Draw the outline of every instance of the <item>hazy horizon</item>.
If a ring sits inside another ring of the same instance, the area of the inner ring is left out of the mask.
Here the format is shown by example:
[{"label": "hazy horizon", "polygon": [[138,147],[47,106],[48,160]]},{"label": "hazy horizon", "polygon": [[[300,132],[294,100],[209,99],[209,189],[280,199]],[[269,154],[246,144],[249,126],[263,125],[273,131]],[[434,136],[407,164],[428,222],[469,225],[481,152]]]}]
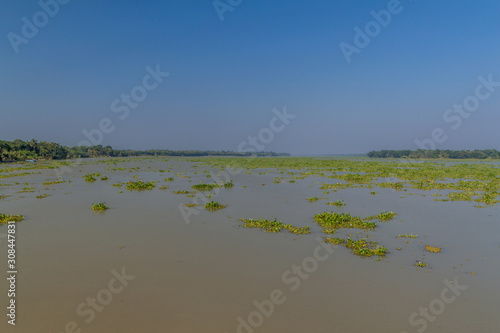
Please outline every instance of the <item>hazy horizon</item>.
[{"label": "hazy horizon", "polygon": [[142,149],[264,151],[284,152],[296,155],[360,154],[375,150],[432,148],[441,149],[500,149],[499,113],[497,109],[500,99],[499,45],[493,39],[500,26],[497,16],[498,4],[489,1],[458,3],[450,1],[316,1],[312,3],[283,1],[182,1],[146,2],[126,1],[88,2],[44,0],[24,2],[3,1],[1,5],[0,80],[0,140],[31,139],[57,142],[67,146],[75,146],[85,141],[119,149]]}]

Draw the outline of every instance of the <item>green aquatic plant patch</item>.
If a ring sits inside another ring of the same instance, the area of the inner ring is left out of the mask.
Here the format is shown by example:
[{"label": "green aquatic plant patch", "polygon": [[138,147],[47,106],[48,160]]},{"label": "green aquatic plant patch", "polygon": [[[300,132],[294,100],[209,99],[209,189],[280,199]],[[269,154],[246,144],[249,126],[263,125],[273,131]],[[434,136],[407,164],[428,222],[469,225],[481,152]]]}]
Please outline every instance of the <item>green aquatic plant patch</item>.
[{"label": "green aquatic plant patch", "polygon": [[58,184],[65,183],[65,181],[48,181],[41,183],[46,186]]},{"label": "green aquatic plant patch", "polygon": [[349,213],[323,212],[325,213],[316,214],[313,220],[323,228],[323,232],[328,233],[333,233],[339,229],[345,228],[349,229],[353,228],[364,229],[373,229],[377,227],[376,223],[367,221],[357,216],[353,216]]},{"label": "green aquatic plant patch", "polygon": [[428,264],[422,261],[417,261],[415,265],[415,266],[423,268],[428,267]]},{"label": "green aquatic plant patch", "polygon": [[396,237],[405,238],[415,238],[419,236],[412,233],[410,234],[400,234]]},{"label": "green aquatic plant patch", "polygon": [[442,250],[442,248],[434,246],[426,245],[425,244],[425,248],[428,252],[435,253],[440,253]]},{"label": "green aquatic plant patch", "polygon": [[174,194],[190,194],[191,192],[187,190],[180,190],[176,191],[173,191]]},{"label": "green aquatic plant patch", "polygon": [[235,187],[232,181],[230,181],[220,185],[220,184],[215,183],[207,184],[200,184],[192,185],[191,188],[200,191],[208,191],[212,190],[216,188],[222,188],[220,187],[229,188]]},{"label": "green aquatic plant patch", "polygon": [[370,257],[374,255],[381,256],[385,256],[387,253],[387,248],[383,247],[384,246],[379,246],[377,242],[369,242],[365,239],[355,240],[348,238],[345,245],[348,248],[352,250],[355,255],[361,256]]},{"label": "green aquatic plant patch", "polygon": [[209,191],[219,187],[219,185],[214,183],[212,184],[200,184],[192,185],[191,188],[196,190],[203,191]]},{"label": "green aquatic plant patch", "polygon": [[377,215],[368,217],[364,219],[370,220],[377,219],[381,221],[388,221],[394,219],[397,215],[397,214],[391,211],[388,212],[384,211],[383,212]]},{"label": "green aquatic plant patch", "polygon": [[243,227],[252,228],[258,228],[265,231],[270,232],[279,232],[285,230],[295,233],[303,234],[304,233],[310,233],[309,227],[298,228],[291,225],[286,225],[280,221],[275,218],[274,220],[270,220],[261,218],[257,219],[239,219],[245,223]]},{"label": "green aquatic plant patch", "polygon": [[153,182],[131,181],[127,183],[126,184],[126,189],[130,191],[140,191],[151,190],[155,187],[155,183]]},{"label": "green aquatic plant patch", "polygon": [[297,235],[308,234],[310,233],[309,226],[303,227],[296,227],[290,224],[284,224],[283,222],[279,221],[275,218],[274,220],[270,220],[262,218],[256,219],[242,219],[244,218],[238,220],[244,222],[243,227],[248,228],[257,228],[264,231],[268,232],[277,233],[283,230]]},{"label": "green aquatic plant patch", "polygon": [[225,183],[221,186],[225,188],[230,188],[234,187],[234,185],[233,181],[230,181]]},{"label": "green aquatic plant patch", "polygon": [[91,174],[87,174],[81,177],[84,178],[86,182],[94,182],[96,181],[96,177],[100,177],[101,176],[100,173],[95,173]]},{"label": "green aquatic plant patch", "polygon": [[5,178],[18,177],[25,176],[33,174],[32,172],[27,172],[23,173],[20,173],[4,175],[0,175],[0,178]]},{"label": "green aquatic plant patch", "polygon": [[221,203],[215,201],[211,201],[203,205],[206,210],[212,211],[216,211],[224,208],[228,206],[227,205],[219,204]]},{"label": "green aquatic plant patch", "polygon": [[6,224],[11,221],[18,222],[24,220],[24,216],[22,215],[11,215],[0,213],[0,224]]},{"label": "green aquatic plant patch", "polygon": [[324,241],[322,242],[326,243],[330,243],[335,245],[342,244],[346,241],[342,238],[337,238],[325,237]]},{"label": "green aquatic plant patch", "polygon": [[346,203],[342,201],[339,200],[335,202],[327,202],[327,205],[329,205],[341,207],[346,205]]},{"label": "green aquatic plant patch", "polygon": [[365,239],[354,240],[348,237],[345,241],[343,238],[337,238],[325,237],[323,243],[329,243],[334,245],[338,245],[343,244],[347,248],[352,250],[353,254],[364,257],[381,256],[385,256],[388,252],[387,248],[379,245],[377,242],[370,242]]},{"label": "green aquatic plant patch", "polygon": [[92,204],[91,209],[94,211],[102,212],[110,208],[104,203],[99,203],[97,204]]}]

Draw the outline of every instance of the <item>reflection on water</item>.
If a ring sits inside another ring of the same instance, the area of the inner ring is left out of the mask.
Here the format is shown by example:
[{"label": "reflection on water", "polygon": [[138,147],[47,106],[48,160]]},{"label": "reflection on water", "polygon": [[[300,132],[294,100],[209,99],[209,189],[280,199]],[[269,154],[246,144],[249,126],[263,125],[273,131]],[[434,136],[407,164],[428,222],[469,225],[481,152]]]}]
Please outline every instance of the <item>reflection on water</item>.
[{"label": "reflection on water", "polygon": [[[18,267],[17,326],[11,327],[4,319],[0,325],[1,332],[134,332],[415,332],[420,329],[430,332],[496,332],[500,326],[500,293],[497,283],[500,271],[499,205],[478,210],[465,202],[437,202],[421,195],[403,196],[389,189],[377,189],[378,195],[370,195],[371,188],[354,188],[325,194],[319,188],[320,177],[312,176],[289,183],[273,183],[274,174],[240,174],[233,176],[234,188],[220,190],[213,199],[228,206],[213,213],[200,208],[187,225],[178,207],[196,200],[172,191],[191,190],[191,185],[210,182],[203,170],[212,170],[207,166],[191,167],[193,163],[172,159],[168,161],[133,159],[115,166],[125,170],[107,170],[111,166],[100,163],[79,166],[67,179],[72,182],[45,186],[40,184],[55,175],[52,170],[40,169],[41,174],[2,179],[2,183],[13,183],[0,189],[0,193],[13,195],[0,201],[0,212],[26,215],[25,221],[17,224]],[[341,200],[347,204],[342,210],[358,216],[366,216],[392,210],[399,214],[394,221],[381,224],[372,237],[388,248],[390,254],[381,261],[353,256],[344,246],[332,247],[317,241],[322,234],[311,218],[317,213],[339,209],[325,202]],[[298,226],[310,225],[312,234],[303,236],[266,233],[258,230],[241,228],[237,218],[274,218]],[[153,191],[131,192],[111,184],[133,180],[134,175],[145,181],[158,181]],[[110,179],[87,184],[80,176],[97,171]],[[91,203],[105,202],[111,208],[102,214],[91,211]],[[422,250],[426,243],[444,248],[441,254],[431,254]],[[1,238],[1,267],[6,267],[7,243]],[[35,193],[15,193],[25,186],[24,181],[37,188]],[[418,234],[419,238],[402,240],[394,236],[411,233]],[[430,264],[426,270],[413,265],[421,259]],[[310,203],[304,199],[314,196],[328,198]],[[3,294],[8,288],[7,280],[1,280],[0,287]],[[42,193],[52,194],[44,199],[35,198]],[[152,172],[170,167],[170,172]],[[168,190],[159,190],[160,185],[169,185]],[[174,181],[164,182],[166,177],[175,177]]]}]

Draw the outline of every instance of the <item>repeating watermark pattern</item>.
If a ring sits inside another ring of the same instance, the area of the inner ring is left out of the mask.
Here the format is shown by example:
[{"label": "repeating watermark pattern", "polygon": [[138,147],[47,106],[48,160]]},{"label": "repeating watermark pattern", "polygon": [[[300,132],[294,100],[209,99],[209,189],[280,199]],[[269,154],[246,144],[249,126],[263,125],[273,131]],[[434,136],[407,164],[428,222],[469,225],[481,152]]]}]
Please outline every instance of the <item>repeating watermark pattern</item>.
[{"label": "repeating watermark pattern", "polygon": [[[479,83],[476,87],[473,94],[466,96],[461,103],[454,103],[453,106],[445,110],[442,116],[443,121],[451,126],[447,131],[441,127],[436,127],[430,132],[430,136],[421,140],[417,138],[413,141],[419,149],[428,150],[433,150],[437,149],[439,144],[445,143],[449,138],[450,129],[453,131],[457,131],[462,125],[464,119],[468,119],[471,115],[471,114],[479,109],[481,101],[485,101],[492,96],[500,85],[500,81],[493,81],[493,74],[490,73],[486,78],[482,76],[478,76]],[[397,177],[389,177],[384,180],[391,182],[395,182],[399,180]],[[417,163],[415,160],[409,157],[405,157],[405,161],[408,163]],[[391,187],[391,192],[397,191]]]},{"label": "repeating watermark pattern", "polygon": [[386,9],[379,10],[378,12],[373,10],[369,14],[374,18],[366,23],[363,30],[356,25],[353,29],[355,33],[352,45],[346,42],[342,42],[338,45],[348,64],[352,63],[352,56],[355,54],[360,54],[362,50],[366,48],[371,42],[375,38],[382,32],[382,28],[386,28],[391,23],[393,16],[400,14],[404,9],[399,0],[390,0],[387,4]]},{"label": "repeating watermark pattern", "polygon": [[[159,86],[170,73],[161,71],[159,63],[154,69],[149,66],[144,67],[147,73],[142,79],[141,84],[134,86],[129,93],[122,93],[119,98],[114,99],[110,105],[111,112],[118,114],[118,118],[122,121],[128,118],[131,109],[135,109],[147,98],[148,93],[158,88]],[[105,134],[110,134],[117,128],[110,118],[104,117],[98,122],[98,126],[92,130],[83,129],[82,133],[86,139],[79,142],[77,146],[86,146],[99,145],[103,142]],[[57,178],[62,180],[62,176],[66,173],[71,173],[76,167],[82,163],[82,158],[71,161],[70,166],[63,166],[53,170],[55,171]]]},{"label": "repeating watermark pattern", "polygon": [[[240,143],[237,150],[239,152],[259,152],[264,150],[266,146],[271,143],[274,139],[274,134],[282,132],[290,123],[290,120],[296,119],[296,115],[290,114],[287,113],[287,108],[285,105],[282,112],[275,108],[272,111],[276,116],[271,118],[269,123],[269,127],[264,127],[258,132],[256,136],[249,135],[248,138]],[[281,122],[279,126],[277,126],[277,121]]]},{"label": "repeating watermark pattern", "polygon": [[295,264],[281,274],[281,281],[286,288],[276,288],[271,291],[268,298],[262,301],[254,300],[252,303],[256,309],[244,317],[240,316],[236,317],[237,324],[236,333],[252,333],[264,324],[266,319],[270,318],[275,311],[276,307],[283,304],[287,301],[287,295],[298,290],[303,282],[309,279],[312,274],[317,271],[320,262],[324,262],[331,256],[334,251],[334,247],[323,242],[323,238],[319,237],[317,239],[318,244],[313,251],[313,256],[306,257],[299,265]]},{"label": "repeating watermark pattern", "polygon": [[[467,285],[460,285],[455,277],[453,282],[446,279],[443,281],[446,287],[442,289],[439,298],[434,299],[425,307],[420,307],[417,312],[413,312],[409,317],[409,324],[414,327],[419,327],[416,331],[419,333],[423,333],[428,328],[429,324],[435,321],[437,317],[443,313],[448,305],[456,301],[457,297],[461,295],[463,291],[467,289]],[[400,333],[408,333],[407,331],[403,331]]]},{"label": "repeating watermark pattern", "polygon": [[9,286],[7,295],[9,300],[9,306],[7,307],[7,311],[8,323],[11,325],[16,325],[16,288],[17,274],[16,249],[16,226],[14,221],[9,221],[7,225],[8,229],[7,241],[8,245],[7,256],[8,262],[7,279]]},{"label": "repeating watermark pattern", "polygon": [[76,310],[77,315],[81,317],[85,317],[84,322],[79,324],[74,321],[69,321],[65,324],[63,333],[79,333],[83,332],[82,326],[90,324],[96,317],[96,313],[102,312],[113,300],[115,295],[120,294],[129,283],[135,279],[135,276],[129,275],[125,272],[125,267],[123,267],[120,272],[114,269],[110,272],[113,276],[109,281],[106,287],[98,291],[95,297],[87,297],[85,301],[80,303],[77,307]]},{"label": "repeating watermark pattern", "polygon": [[7,37],[15,53],[19,54],[19,45],[26,44],[38,35],[40,29],[44,27],[49,23],[50,19],[55,17],[59,13],[61,6],[59,5],[64,5],[70,2],[72,0],[39,0],[38,4],[41,10],[36,12],[32,15],[31,20],[25,16],[21,17],[22,24],[19,35],[13,32],[8,32]]},{"label": "repeating watermark pattern", "polygon": [[243,1],[244,0],[214,0],[212,4],[220,20],[220,21],[224,21],[224,14],[227,12],[233,12],[235,8],[241,5]]},{"label": "repeating watermark pattern", "polygon": [[[495,92],[497,87],[500,87],[500,81],[494,81],[491,74],[489,74],[486,80],[482,75],[478,77],[479,84],[476,87],[474,93],[464,98],[461,104],[455,103],[452,108],[449,108],[444,112],[442,117],[444,122],[450,124],[451,129],[454,131],[458,130],[462,126],[463,120],[470,117],[471,113],[477,111],[480,105],[480,101],[484,101],[490,98],[493,93]],[[422,140],[416,139],[414,141],[417,146],[422,149],[428,149],[432,150],[436,149],[437,144],[441,144],[448,140],[449,137],[443,128],[438,127],[431,130],[430,137]]]},{"label": "repeating watermark pattern", "polygon": [[[250,135],[238,145],[237,152],[242,153],[254,153],[248,158],[255,158],[257,152],[263,151],[274,139],[276,133],[280,133],[290,124],[290,120],[296,119],[296,115],[287,113],[287,106],[285,105],[281,111],[276,108],[272,110],[275,116],[270,119],[269,126],[261,129],[256,136]],[[193,207],[188,207],[182,204],[179,205],[178,208],[186,224],[190,224],[190,217],[193,215],[199,215],[203,209],[203,205],[211,201],[202,193],[200,193],[198,198],[193,198],[192,204],[197,205]],[[225,168],[225,169],[216,174],[212,172],[209,173],[212,179],[217,183],[226,183],[231,181],[233,177],[241,173],[242,169]],[[220,192],[220,188],[216,187],[211,197],[217,197]]]}]

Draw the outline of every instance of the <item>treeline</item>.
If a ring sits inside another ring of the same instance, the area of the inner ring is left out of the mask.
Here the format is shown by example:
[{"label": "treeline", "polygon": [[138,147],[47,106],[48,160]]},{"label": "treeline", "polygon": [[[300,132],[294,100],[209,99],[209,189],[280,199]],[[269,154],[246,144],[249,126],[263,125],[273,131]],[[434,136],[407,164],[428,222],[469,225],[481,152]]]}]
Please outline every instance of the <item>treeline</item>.
[{"label": "treeline", "polygon": [[494,149],[478,150],[429,150],[417,149],[419,150],[390,150],[372,151],[367,154],[369,158],[417,158],[440,159],[500,159],[500,152]]},{"label": "treeline", "polygon": [[[109,145],[104,147],[100,145],[88,147],[88,146],[65,147],[57,143],[44,141],[38,142],[37,140],[25,141],[19,139],[12,141],[0,141],[0,161],[19,161],[43,159],[50,160],[96,157],[118,157],[141,156],[239,156],[243,157],[253,155],[249,152],[244,153],[229,151],[207,151],[193,150],[179,151],[158,149],[150,150],[120,150],[114,149]],[[256,156],[291,156],[287,153],[262,152],[256,152]]]}]

